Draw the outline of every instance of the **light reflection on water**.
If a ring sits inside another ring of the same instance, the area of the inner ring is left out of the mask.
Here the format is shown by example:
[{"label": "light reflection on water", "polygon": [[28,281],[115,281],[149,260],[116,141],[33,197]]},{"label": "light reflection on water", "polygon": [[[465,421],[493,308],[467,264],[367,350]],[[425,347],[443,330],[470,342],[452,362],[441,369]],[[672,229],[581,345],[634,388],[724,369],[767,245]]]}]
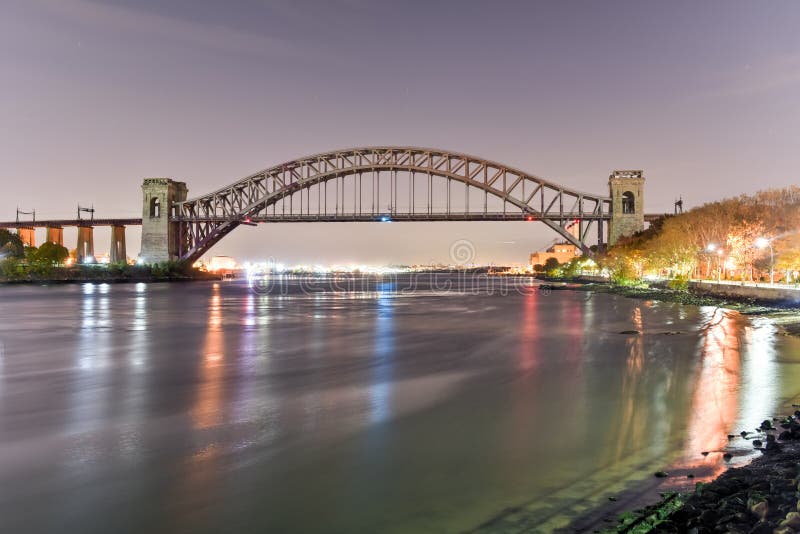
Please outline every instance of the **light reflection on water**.
[{"label": "light reflection on water", "polygon": [[[0,528],[43,533],[57,527],[88,532],[92,525],[113,525],[113,531],[174,530],[439,531],[516,528],[531,518],[550,529],[636,478],[673,465],[712,473],[725,468],[719,452],[729,443],[725,435],[754,427],[780,409],[800,356],[797,340],[779,337],[768,319],[749,320],[733,312],[572,292],[484,292],[486,279],[477,283],[446,280],[400,292],[397,281],[359,281],[352,291],[298,293],[288,284],[277,294],[258,294],[237,283],[174,285],[155,284],[4,288],[0,319]],[[748,441],[731,443],[742,454],[753,450]],[[623,330],[638,330],[642,335],[621,335]]]},{"label": "light reflection on water", "polygon": [[[740,341],[741,327],[741,319],[724,310],[712,307],[704,307],[699,311],[701,317],[698,361],[699,371],[693,396],[689,427],[689,434],[685,449],[686,457],[692,459],[689,465],[709,467],[712,475],[724,469],[721,458],[728,441],[727,434],[731,432],[739,409],[737,399],[741,377],[741,364],[742,358]],[[703,456],[702,452],[707,452],[709,456]]]}]

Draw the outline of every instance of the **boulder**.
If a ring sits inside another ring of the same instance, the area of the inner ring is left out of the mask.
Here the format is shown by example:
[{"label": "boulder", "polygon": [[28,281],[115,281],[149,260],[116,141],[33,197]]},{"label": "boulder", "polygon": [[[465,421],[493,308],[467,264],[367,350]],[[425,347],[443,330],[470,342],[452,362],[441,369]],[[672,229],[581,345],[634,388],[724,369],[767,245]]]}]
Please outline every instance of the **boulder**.
[{"label": "boulder", "polygon": [[748,500],[748,508],[751,513],[760,520],[763,521],[767,515],[769,511],[769,507],[766,500],[760,500],[752,498]]}]

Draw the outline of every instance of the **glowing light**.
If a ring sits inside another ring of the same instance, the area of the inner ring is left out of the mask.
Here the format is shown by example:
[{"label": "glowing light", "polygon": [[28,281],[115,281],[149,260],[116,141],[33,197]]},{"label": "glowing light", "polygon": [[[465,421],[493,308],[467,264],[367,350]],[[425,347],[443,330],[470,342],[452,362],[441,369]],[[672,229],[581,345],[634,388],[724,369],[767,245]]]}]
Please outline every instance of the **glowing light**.
[{"label": "glowing light", "polygon": [[210,272],[226,271],[230,271],[237,270],[239,267],[235,259],[231,257],[227,256],[214,256],[209,263],[208,268]]},{"label": "glowing light", "polygon": [[766,248],[770,246],[770,240],[764,237],[759,237],[755,242],[755,246],[760,249],[762,249]]},{"label": "glowing light", "polygon": [[717,250],[718,246],[714,243],[707,244],[706,251],[711,252],[713,252]]}]

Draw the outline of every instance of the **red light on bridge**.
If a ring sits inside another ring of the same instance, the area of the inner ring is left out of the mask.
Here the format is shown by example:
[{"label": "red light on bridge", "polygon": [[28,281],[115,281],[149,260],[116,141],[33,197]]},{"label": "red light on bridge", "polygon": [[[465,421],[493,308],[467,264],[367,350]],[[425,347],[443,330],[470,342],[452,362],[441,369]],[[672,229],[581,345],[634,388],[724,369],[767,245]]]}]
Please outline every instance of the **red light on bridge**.
[{"label": "red light on bridge", "polygon": [[527,216],[527,221],[533,221],[533,217],[531,216]]}]

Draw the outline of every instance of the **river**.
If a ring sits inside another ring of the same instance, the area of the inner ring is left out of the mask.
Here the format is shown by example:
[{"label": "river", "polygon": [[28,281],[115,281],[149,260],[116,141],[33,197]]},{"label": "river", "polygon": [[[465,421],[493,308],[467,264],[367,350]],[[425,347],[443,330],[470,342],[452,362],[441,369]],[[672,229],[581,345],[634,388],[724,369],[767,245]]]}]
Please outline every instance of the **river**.
[{"label": "river", "polygon": [[[253,289],[244,281],[155,284],[101,284],[0,287],[0,532],[369,532],[550,531],[660,468],[720,471],[726,434],[756,427],[765,417],[781,413],[800,385],[800,339],[780,335],[769,319],[744,317],[732,311],[574,291],[541,291],[521,279],[401,278],[272,280]],[[744,440],[738,447],[744,460],[752,447]]]}]

